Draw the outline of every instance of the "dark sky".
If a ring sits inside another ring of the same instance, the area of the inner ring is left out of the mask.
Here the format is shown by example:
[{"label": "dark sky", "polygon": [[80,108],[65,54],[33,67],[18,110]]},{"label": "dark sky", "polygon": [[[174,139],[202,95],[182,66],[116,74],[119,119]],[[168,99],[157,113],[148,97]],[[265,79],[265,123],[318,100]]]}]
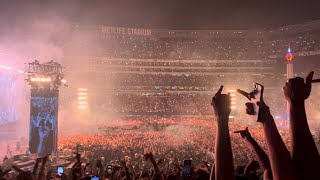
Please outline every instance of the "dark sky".
[{"label": "dark sky", "polygon": [[41,16],[45,17],[47,12],[53,13],[67,20],[83,23],[102,24],[117,26],[124,26],[171,29],[242,29],[272,27],[308,22],[314,20],[320,20],[320,0],[228,0],[163,0],[50,0],[37,0],[39,1],[29,0],[18,1],[14,0],[0,0],[0,20],[14,23],[18,23],[22,20],[28,21],[28,16]]}]

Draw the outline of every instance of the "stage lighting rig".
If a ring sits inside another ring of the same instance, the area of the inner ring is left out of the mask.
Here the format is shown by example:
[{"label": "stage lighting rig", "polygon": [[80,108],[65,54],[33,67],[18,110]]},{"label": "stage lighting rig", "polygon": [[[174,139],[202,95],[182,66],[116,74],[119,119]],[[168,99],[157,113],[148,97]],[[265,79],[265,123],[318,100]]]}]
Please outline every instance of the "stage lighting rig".
[{"label": "stage lighting rig", "polygon": [[35,154],[42,155],[50,153],[56,153],[57,151],[58,128],[59,92],[59,88],[62,84],[66,86],[66,81],[63,77],[63,68],[59,63],[52,61],[45,63],[41,63],[36,60],[30,63],[26,63],[25,70],[27,77],[26,81],[28,82],[31,87],[30,110],[30,119],[29,148],[30,152]]},{"label": "stage lighting rig", "polygon": [[27,75],[27,79],[26,80],[28,81],[32,88],[39,89],[44,88],[48,88],[51,90],[58,90],[59,86],[63,85],[68,86],[66,85],[66,81],[67,80],[63,79],[63,72],[61,64],[58,63],[53,61],[50,61],[46,63],[40,63],[39,61],[35,60],[34,62],[28,63],[26,64],[25,71]]}]

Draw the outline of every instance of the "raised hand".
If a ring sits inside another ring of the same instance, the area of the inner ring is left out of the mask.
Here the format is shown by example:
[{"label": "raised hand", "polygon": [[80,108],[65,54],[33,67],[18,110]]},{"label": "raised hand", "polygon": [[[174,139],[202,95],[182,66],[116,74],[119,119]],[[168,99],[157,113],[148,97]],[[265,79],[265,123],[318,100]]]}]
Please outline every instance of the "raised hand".
[{"label": "raised hand", "polygon": [[260,165],[258,161],[252,160],[247,166],[245,170],[245,174],[247,174],[247,175],[252,171],[257,171],[255,170],[259,169]]},{"label": "raised hand", "polygon": [[0,173],[0,178],[2,178],[3,177],[11,171],[11,169],[8,169]]},{"label": "raised hand", "polygon": [[36,163],[40,163],[42,160],[42,158],[37,158],[36,161]]},{"label": "raised hand", "polygon": [[102,164],[101,160],[97,160],[96,166],[99,168],[103,168],[103,164]]},{"label": "raised hand", "polygon": [[257,102],[257,106],[258,105],[260,109],[259,113],[260,111],[260,115],[259,115],[260,117],[259,122],[263,123],[264,122],[269,120],[273,120],[273,118],[271,114],[270,109],[265,103],[264,101],[259,101],[261,102]]},{"label": "raised hand", "polygon": [[18,175],[16,178],[18,180],[34,180],[36,179],[34,175],[29,171],[24,171],[20,169],[20,168],[15,165],[12,165],[12,169],[16,170],[19,174]]},{"label": "raised hand", "polygon": [[90,164],[88,161],[85,165],[85,168],[89,166]]},{"label": "raised hand", "polygon": [[285,85],[283,89],[284,90],[284,94],[290,105],[289,119],[290,121],[290,139],[291,155],[295,165],[295,168],[299,170],[298,172],[300,176],[304,179],[320,179],[320,176],[318,172],[320,165],[319,154],[315,143],[311,133],[308,125],[306,112],[305,107],[304,100],[308,98],[311,92],[311,84],[314,82],[320,82],[320,79],[312,80],[314,72],[310,72],[306,79],[305,83],[303,78],[297,77],[289,80]]},{"label": "raised hand", "polygon": [[319,83],[320,81],[320,79],[314,79],[310,81],[313,83]]},{"label": "raised hand", "polygon": [[81,160],[81,154],[77,152],[74,152],[76,160],[78,161],[76,162],[80,162]]},{"label": "raised hand", "polygon": [[220,88],[212,99],[211,105],[213,106],[214,112],[217,118],[218,119],[222,117],[229,117],[229,115],[231,111],[231,99],[229,94],[221,94],[222,90],[223,90],[223,86],[220,87]]},{"label": "raised hand", "polygon": [[231,141],[230,142],[229,128],[228,123],[231,110],[231,99],[230,94],[221,94],[223,89],[223,85],[220,88],[212,99],[211,105],[213,106],[214,111],[217,121],[217,130],[215,146],[215,150],[216,154],[215,159],[215,179],[224,179],[229,180],[234,179],[233,172],[229,171],[234,169],[232,156]]},{"label": "raised hand", "polygon": [[144,157],[146,161],[149,160],[151,160],[149,161],[153,164],[154,168],[156,174],[160,173],[160,171],[157,163],[155,159],[153,154],[150,152],[146,154],[145,153]]},{"label": "raised hand", "polygon": [[238,92],[248,99],[251,100],[253,97],[254,99],[254,93],[256,92],[253,91],[249,93],[246,92],[242,90],[238,89],[237,88],[237,92]]},{"label": "raised hand", "polygon": [[289,103],[296,102],[302,102],[309,97],[309,96],[311,92],[311,88],[312,80],[314,72],[310,72],[306,78],[306,82],[304,82],[304,79],[300,77],[296,77],[291,79],[287,82],[283,88],[284,94]]},{"label": "raised hand", "polygon": [[248,128],[247,126],[245,130],[236,131],[233,133],[239,133],[240,134],[242,138],[248,139],[252,139],[252,137],[248,129]]},{"label": "raised hand", "polygon": [[148,160],[154,160],[154,157],[152,153],[150,153],[152,152],[148,153],[144,155],[144,159],[147,161]]},{"label": "raised hand", "polygon": [[[263,179],[272,179],[272,172],[271,168],[270,161],[267,155],[264,151],[251,135],[248,129],[248,127],[247,126],[245,130],[237,131],[233,132],[236,133],[240,133],[241,137],[247,140],[254,151],[256,157],[258,161],[259,162],[253,161],[251,162],[249,166],[247,166],[246,171],[246,173],[250,172],[251,169],[252,171],[252,165],[254,167],[261,166],[264,172],[263,177]],[[253,169],[257,169],[255,168],[253,168]]]},{"label": "raised hand", "polygon": [[44,163],[47,162],[48,158],[49,160],[49,157],[51,154],[50,153],[48,154],[42,158],[42,162]]}]

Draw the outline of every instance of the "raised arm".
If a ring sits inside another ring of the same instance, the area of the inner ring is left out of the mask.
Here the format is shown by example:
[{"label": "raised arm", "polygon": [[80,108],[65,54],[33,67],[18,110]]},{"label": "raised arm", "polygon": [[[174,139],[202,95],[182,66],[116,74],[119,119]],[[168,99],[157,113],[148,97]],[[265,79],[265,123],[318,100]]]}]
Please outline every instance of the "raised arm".
[{"label": "raised arm", "polygon": [[150,162],[151,162],[153,166],[155,171],[155,175],[154,175],[153,179],[158,180],[163,179],[157,163],[152,153],[151,152],[149,153],[144,155],[144,156],[146,160],[150,160]]},{"label": "raised arm", "polygon": [[46,164],[50,154],[49,154],[47,155],[46,156],[42,158],[42,163],[39,174],[37,180],[45,180],[46,179],[45,174],[44,170],[45,171]]},{"label": "raised arm", "polygon": [[229,132],[229,128],[228,123],[231,110],[231,100],[230,95],[221,94],[223,87],[222,85],[212,100],[211,104],[213,107],[216,120],[217,131],[215,149],[215,176],[217,180],[223,179],[225,180],[234,179],[234,169],[232,152]]},{"label": "raised arm", "polygon": [[36,180],[35,176],[29,171],[26,172],[22,170],[18,167],[16,165],[12,165],[12,169],[16,170],[19,174],[17,175],[16,180]]},{"label": "raised arm", "polygon": [[130,175],[130,173],[125,161],[123,161],[125,160],[121,161],[121,165],[124,170],[125,170],[126,178],[128,180],[132,180],[132,179]]},{"label": "raised arm", "polygon": [[247,127],[245,130],[239,131],[234,132],[236,133],[240,133],[241,137],[245,139],[248,142],[255,153],[255,155],[258,161],[264,172],[263,177],[263,179],[272,179],[272,174],[270,162],[268,157],[266,153],[265,152],[251,135]]},{"label": "raised arm", "polygon": [[269,155],[271,167],[272,171],[273,179],[278,180],[286,179],[290,179],[292,180],[297,179],[296,174],[290,154],[285,145],[279,133],[273,118],[271,114],[268,106],[263,102],[258,102],[259,109],[260,107],[261,109],[261,114],[263,126],[264,131],[269,150]]},{"label": "raised arm", "polygon": [[33,175],[36,177],[37,172],[39,163],[40,163],[42,159],[41,158],[37,158],[35,163],[33,171]]},{"label": "raised arm", "polygon": [[319,155],[315,143],[313,139],[307,122],[307,118],[305,108],[305,101],[309,96],[311,92],[311,84],[313,76],[313,71],[307,76],[305,84],[303,78],[297,77],[289,80],[285,85],[283,89],[284,90],[284,94],[290,106],[290,111],[289,115],[290,123],[290,134],[291,142],[290,140],[291,153],[294,163],[296,169],[298,169],[299,176],[302,178],[311,179],[320,179],[320,173],[319,175],[320,166]]},{"label": "raised arm", "polygon": [[[105,172],[104,167],[100,159],[98,160],[97,161],[96,165],[99,170],[99,174],[98,172],[100,179],[105,179]],[[86,166],[85,167],[86,169]],[[85,171],[84,172],[85,174]]]},{"label": "raised arm", "polygon": [[2,178],[8,174],[11,170],[12,169],[8,169],[0,173],[0,178]]}]

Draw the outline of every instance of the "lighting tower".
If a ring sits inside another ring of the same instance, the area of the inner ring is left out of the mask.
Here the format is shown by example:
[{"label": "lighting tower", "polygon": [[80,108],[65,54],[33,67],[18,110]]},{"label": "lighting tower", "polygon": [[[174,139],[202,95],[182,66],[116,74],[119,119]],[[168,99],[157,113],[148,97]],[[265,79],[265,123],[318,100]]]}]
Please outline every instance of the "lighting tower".
[{"label": "lighting tower", "polygon": [[[291,79],[292,77],[293,79],[293,65],[294,55],[295,54],[291,53],[291,50],[289,46],[286,56],[285,54],[285,58],[287,62],[287,80]],[[287,102],[287,119],[289,119],[289,114],[290,106],[288,100]]]},{"label": "lighting tower", "polygon": [[31,87],[30,112],[30,121],[29,148],[30,152],[35,154],[44,155],[57,152],[58,123],[58,109],[59,91],[59,87],[66,82],[63,78],[62,66],[59,63],[52,61],[45,63],[41,63],[36,60],[34,62],[28,63],[26,65],[25,71],[27,75],[27,81]]},{"label": "lighting tower", "polygon": [[230,94],[231,98],[231,107],[232,111],[229,117],[231,120],[231,118],[233,119],[237,113],[236,112],[236,107],[237,109],[236,105],[236,101],[237,103],[236,98],[236,92],[238,92],[234,89],[229,89],[227,92]]}]

